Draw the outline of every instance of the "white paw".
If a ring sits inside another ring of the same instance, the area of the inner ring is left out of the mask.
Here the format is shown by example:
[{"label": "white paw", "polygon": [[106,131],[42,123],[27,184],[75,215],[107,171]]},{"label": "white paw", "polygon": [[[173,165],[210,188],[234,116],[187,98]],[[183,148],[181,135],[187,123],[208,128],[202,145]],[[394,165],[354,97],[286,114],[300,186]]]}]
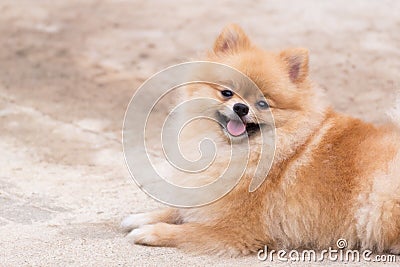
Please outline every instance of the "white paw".
[{"label": "white paw", "polygon": [[151,245],[156,245],[158,238],[156,234],[155,227],[154,225],[145,225],[141,227],[133,230],[127,235],[128,241],[134,244]]},{"label": "white paw", "polygon": [[141,226],[151,223],[151,216],[148,214],[144,213],[140,213],[138,214],[132,214],[125,218],[121,223],[120,227],[125,230],[128,231],[132,230]]}]

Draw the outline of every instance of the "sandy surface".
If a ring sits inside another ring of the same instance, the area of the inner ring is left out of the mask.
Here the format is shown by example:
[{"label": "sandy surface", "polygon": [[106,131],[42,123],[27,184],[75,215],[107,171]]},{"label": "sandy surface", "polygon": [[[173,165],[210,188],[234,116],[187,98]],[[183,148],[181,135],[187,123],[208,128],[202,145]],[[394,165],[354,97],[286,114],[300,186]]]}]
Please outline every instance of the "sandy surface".
[{"label": "sandy surface", "polygon": [[206,265],[222,266],[231,265],[272,265],[258,262],[255,256],[234,259],[218,258],[211,256],[189,256],[174,249],[131,246],[117,227],[122,218],[132,212],[148,210],[159,205],[139,190],[130,178],[124,163],[121,142],[121,131],[124,112],[135,89],[149,76],[165,67],[196,57],[209,47],[222,27],[229,22],[236,22],[242,25],[259,45],[275,49],[290,46],[305,46],[311,50],[311,72],[313,77],[327,91],[333,106],[340,110],[371,121],[381,122],[384,111],[393,103],[393,94],[400,85],[400,3],[396,1],[350,1],[299,1],[287,3],[283,1],[244,1],[234,4],[224,0],[194,3],[190,1],[160,1],[74,0],[62,1],[0,0],[0,252],[0,266],[47,265],[135,265],[139,266]]}]

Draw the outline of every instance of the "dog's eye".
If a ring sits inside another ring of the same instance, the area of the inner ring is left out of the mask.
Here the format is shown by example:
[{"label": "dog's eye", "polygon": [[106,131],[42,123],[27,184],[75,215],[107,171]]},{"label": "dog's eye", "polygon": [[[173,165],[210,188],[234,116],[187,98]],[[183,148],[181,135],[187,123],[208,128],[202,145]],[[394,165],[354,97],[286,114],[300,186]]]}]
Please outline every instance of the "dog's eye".
[{"label": "dog's eye", "polygon": [[256,104],[259,108],[264,109],[270,108],[269,107],[269,106],[267,102],[262,100],[258,101]]},{"label": "dog's eye", "polygon": [[221,92],[222,96],[224,96],[226,98],[231,98],[233,96],[233,92],[230,90],[222,90]]}]

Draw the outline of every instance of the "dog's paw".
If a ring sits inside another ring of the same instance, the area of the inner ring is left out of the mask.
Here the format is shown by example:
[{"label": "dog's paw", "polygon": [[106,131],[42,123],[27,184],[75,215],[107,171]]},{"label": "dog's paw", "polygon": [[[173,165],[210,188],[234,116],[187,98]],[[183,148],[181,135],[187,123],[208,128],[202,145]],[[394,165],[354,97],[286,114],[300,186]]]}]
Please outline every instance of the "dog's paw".
[{"label": "dog's paw", "polygon": [[137,228],[150,223],[151,222],[151,218],[148,217],[151,216],[145,213],[139,213],[137,214],[132,214],[127,217],[121,222],[120,226],[123,230],[128,231],[130,231]]},{"label": "dog's paw", "polygon": [[400,255],[400,244],[398,244],[394,246],[389,249],[389,251],[391,254]]},{"label": "dog's paw", "polygon": [[127,236],[129,242],[135,244],[146,245],[150,245],[154,246],[158,245],[158,240],[159,240],[155,225],[144,225],[139,228],[132,230]]}]

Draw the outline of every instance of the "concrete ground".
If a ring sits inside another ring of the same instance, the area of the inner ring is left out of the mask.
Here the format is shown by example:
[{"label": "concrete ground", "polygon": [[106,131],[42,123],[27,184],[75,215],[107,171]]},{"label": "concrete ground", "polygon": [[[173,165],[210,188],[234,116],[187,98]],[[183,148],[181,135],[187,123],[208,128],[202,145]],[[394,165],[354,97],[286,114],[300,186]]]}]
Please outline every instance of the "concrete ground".
[{"label": "concrete ground", "polygon": [[[135,90],[146,78],[167,66],[195,58],[211,46],[214,39],[225,24],[235,22],[241,25],[257,43],[267,48],[277,49],[290,46],[304,46],[311,50],[311,75],[326,91],[335,109],[378,123],[384,118],[384,111],[392,105],[395,91],[399,89],[400,51],[400,3],[396,1],[257,1],[190,1],[58,0],[0,0],[0,262],[0,266],[55,266],[59,265],[90,266],[182,266],[273,265],[267,262],[259,262],[255,256],[232,259],[209,256],[191,256],[170,248],[158,248],[135,246],[128,243],[118,226],[122,218],[132,212],[148,210],[160,205],[140,191],[130,178],[124,162],[121,143],[121,131],[124,113],[130,98]],[[321,265],[341,266],[340,263],[325,262]]]}]

